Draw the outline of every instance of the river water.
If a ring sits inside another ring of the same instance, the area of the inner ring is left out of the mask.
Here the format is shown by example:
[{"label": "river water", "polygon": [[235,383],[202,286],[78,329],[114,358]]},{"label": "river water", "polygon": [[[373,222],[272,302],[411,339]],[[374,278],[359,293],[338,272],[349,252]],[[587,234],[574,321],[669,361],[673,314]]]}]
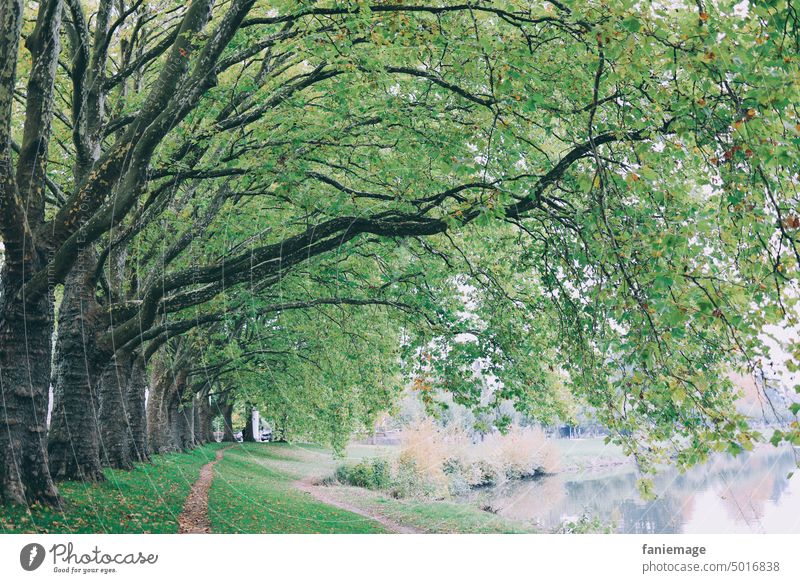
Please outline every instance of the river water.
[{"label": "river water", "polygon": [[673,469],[664,470],[653,479],[658,497],[652,501],[641,500],[636,487],[637,475],[632,465],[559,474],[535,480],[516,482],[474,493],[471,500],[504,517],[534,525],[546,531],[556,530],[564,523],[573,522],[582,517],[594,518],[622,533],[800,533],[800,471],[791,479],[787,476],[798,467],[793,450],[765,447],[753,452],[734,457],[722,455],[683,474]]}]

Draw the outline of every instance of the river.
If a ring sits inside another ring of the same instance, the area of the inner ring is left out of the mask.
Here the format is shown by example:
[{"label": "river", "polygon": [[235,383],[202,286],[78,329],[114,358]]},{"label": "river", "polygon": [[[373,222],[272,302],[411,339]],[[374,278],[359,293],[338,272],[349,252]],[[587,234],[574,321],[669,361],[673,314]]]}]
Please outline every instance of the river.
[{"label": "river", "polygon": [[504,517],[536,526],[545,531],[555,531],[564,523],[573,522],[582,517],[594,518],[622,533],[800,533],[800,471],[792,480],[787,476],[797,468],[795,454],[791,449],[777,449],[766,446],[753,452],[734,457],[721,455],[683,474],[672,468],[660,472],[654,479],[657,498],[652,501],[643,501],[636,488],[637,474],[632,466],[626,465],[603,469],[567,472],[534,480],[513,482],[491,489],[474,492],[470,497],[471,501]]}]

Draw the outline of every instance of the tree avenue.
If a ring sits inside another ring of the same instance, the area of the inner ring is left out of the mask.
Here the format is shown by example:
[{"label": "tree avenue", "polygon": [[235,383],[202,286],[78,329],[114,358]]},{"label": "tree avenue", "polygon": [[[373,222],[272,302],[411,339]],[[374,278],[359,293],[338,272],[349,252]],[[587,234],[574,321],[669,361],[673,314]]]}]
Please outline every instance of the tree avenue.
[{"label": "tree avenue", "polygon": [[[265,407],[282,432],[343,446],[351,432],[370,425],[408,382],[445,389],[458,403],[487,408],[470,367],[479,359],[501,382],[493,400],[511,400],[521,412],[544,423],[565,416],[576,399],[591,409],[645,472],[667,458],[684,467],[702,461],[711,451],[742,451],[760,437],[737,411],[727,371],[757,372],[769,356],[761,334],[768,324],[796,324],[799,216],[798,211],[798,14],[786,0],[740,4],[498,0],[491,1],[378,2],[103,0],[0,0],[0,235],[3,245],[0,297],[0,502],[58,504],[57,479],[103,480],[103,467],[127,468],[156,454],[210,441],[212,419],[222,417],[225,439],[231,440],[233,408]],[[800,441],[796,426],[773,440]]]}]

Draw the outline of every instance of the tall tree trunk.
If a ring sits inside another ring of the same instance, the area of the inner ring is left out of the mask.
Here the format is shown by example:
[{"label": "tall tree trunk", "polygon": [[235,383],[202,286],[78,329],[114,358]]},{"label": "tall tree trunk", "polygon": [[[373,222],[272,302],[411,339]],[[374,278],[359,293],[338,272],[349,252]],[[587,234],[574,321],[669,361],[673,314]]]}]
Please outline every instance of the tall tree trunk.
[{"label": "tall tree trunk", "polygon": [[[34,305],[23,309],[22,305],[2,306],[0,310],[0,392],[2,407],[2,429],[0,433],[0,501],[27,504],[38,502],[53,504],[58,503],[58,496],[48,468],[47,439],[47,415],[50,375],[52,320],[51,302],[49,297]],[[8,287],[0,291],[3,303],[8,302]]]},{"label": "tall tree trunk", "polygon": [[232,401],[226,400],[218,405],[222,417],[223,425],[223,431],[222,442],[234,442],[236,441],[232,425],[232,416],[234,405]]},{"label": "tall tree trunk", "polygon": [[177,401],[169,406],[167,415],[168,427],[165,437],[165,443],[164,452],[169,452],[182,451],[185,438],[187,433],[190,429],[184,413],[177,406]]},{"label": "tall tree trunk", "polygon": [[185,380],[185,374],[182,370],[176,373],[161,361],[154,362],[150,396],[147,405],[147,428],[148,442],[152,453],[165,453],[182,449],[182,436],[185,431],[185,419],[183,414],[179,409],[181,387]]},{"label": "tall tree trunk", "polygon": [[26,93],[22,140],[15,164],[11,154],[11,128],[16,70],[25,4],[18,1],[6,1],[0,9],[0,232],[4,247],[2,270],[0,274],[0,452],[0,502],[57,504],[59,499],[49,471],[47,447],[47,414],[51,368],[53,320],[52,285],[49,281],[40,294],[23,296],[20,291],[36,275],[41,275],[47,263],[47,252],[33,234],[44,221],[46,166],[52,116],[53,90],[60,46],[61,2],[39,3],[35,28],[26,35],[25,45],[31,56]]},{"label": "tall tree trunk", "polygon": [[169,427],[167,410],[166,406],[167,388],[166,375],[162,373],[160,361],[155,361],[151,378],[149,398],[147,402],[147,435],[149,448],[152,453],[163,453],[166,449]]},{"label": "tall tree trunk", "polygon": [[50,469],[54,479],[78,479],[96,481],[105,479],[101,468],[98,429],[98,400],[97,387],[101,371],[95,351],[95,339],[101,317],[101,308],[97,303],[94,291],[94,273],[96,262],[94,251],[87,248],[68,276],[64,286],[64,295],[59,308],[58,327],[54,359],[54,399],[48,445]]},{"label": "tall tree trunk", "polygon": [[194,416],[195,420],[194,433],[194,441],[196,445],[202,445],[213,441],[212,428],[212,417],[211,408],[208,401],[208,395],[202,392],[201,396],[194,399]]},{"label": "tall tree trunk", "polygon": [[130,438],[129,443],[131,460],[143,462],[149,461],[150,457],[148,443],[147,419],[145,406],[147,385],[146,363],[143,354],[137,354],[134,358],[127,390],[127,404],[128,420],[130,431]]},{"label": "tall tree trunk", "polygon": [[202,413],[201,409],[202,405],[198,398],[193,398],[191,405],[192,423],[192,444],[196,446],[203,445],[203,426]]},{"label": "tall tree trunk", "polygon": [[246,420],[242,435],[243,442],[255,442],[254,434],[253,430],[252,417],[253,407],[245,407],[246,415]]},{"label": "tall tree trunk", "polygon": [[180,449],[184,451],[191,451],[195,445],[195,430],[194,403],[189,403],[178,409],[176,414],[178,437],[180,445]]},{"label": "tall tree trunk", "polygon": [[214,417],[211,406],[208,401],[208,397],[207,394],[204,398],[204,411],[202,420],[203,422],[203,439],[204,443],[211,443],[215,441],[213,429],[213,419]]},{"label": "tall tree trunk", "polygon": [[111,467],[122,469],[131,469],[134,465],[130,455],[130,430],[128,425],[127,402],[127,396],[128,380],[131,374],[133,357],[128,351],[119,351],[105,368],[102,375],[99,386],[100,398],[100,432],[102,460]]}]

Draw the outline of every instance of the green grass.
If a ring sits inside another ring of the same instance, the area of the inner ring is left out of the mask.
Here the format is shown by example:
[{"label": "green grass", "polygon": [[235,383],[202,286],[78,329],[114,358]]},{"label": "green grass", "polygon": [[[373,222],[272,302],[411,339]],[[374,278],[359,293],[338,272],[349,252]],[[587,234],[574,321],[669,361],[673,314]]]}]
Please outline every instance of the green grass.
[{"label": "green grass", "polygon": [[302,479],[311,477],[320,478],[332,475],[337,468],[344,463],[356,463],[365,459],[378,458],[388,458],[397,455],[398,448],[394,446],[379,446],[356,444],[350,445],[346,449],[344,458],[336,458],[330,449],[311,444],[270,443],[255,447],[266,447],[270,452],[269,457],[261,460],[271,468],[276,469],[296,479]]},{"label": "green grass", "polygon": [[392,498],[383,493],[345,486],[336,486],[331,488],[339,499],[403,524],[412,526],[429,533],[527,533],[536,531],[521,524],[482,510],[468,503]]},{"label": "green grass", "polygon": [[319,502],[309,495],[296,489],[292,483],[303,474],[276,469],[297,458],[291,454],[298,449],[282,444],[244,444],[226,452],[224,459],[215,466],[215,476],[209,496],[209,513],[214,533],[381,533],[386,531],[375,521],[360,516]]},{"label": "green grass", "polygon": [[223,444],[209,444],[186,454],[180,453],[155,456],[152,464],[141,464],[131,471],[106,470],[107,481],[97,484],[69,481],[58,484],[64,503],[63,510],[36,506],[29,513],[23,506],[0,506],[0,533],[175,533],[178,529],[177,519],[192,485],[199,475],[200,467],[214,458],[215,452]]},{"label": "green grass", "polygon": [[[328,489],[338,499],[373,514],[379,514],[399,523],[417,528],[426,532],[441,533],[509,533],[532,532],[525,526],[484,511],[468,503],[412,499],[395,499],[382,492],[344,486],[332,486]],[[293,479],[320,478],[332,475],[336,468],[343,463],[356,463],[364,459],[396,455],[398,447],[354,444],[347,448],[344,459],[336,459],[329,450],[304,444],[253,444],[251,450],[256,454],[249,460],[264,466],[266,470],[281,476],[288,476]],[[219,484],[218,477],[214,483],[216,488]]]},{"label": "green grass", "polygon": [[630,459],[624,455],[620,446],[612,443],[606,444],[603,438],[589,438],[587,439],[556,439],[552,441],[560,453],[562,470],[580,470],[592,467],[598,467],[630,463]]},{"label": "green grass", "polygon": [[[177,533],[178,517],[202,466],[213,459],[223,444],[210,444],[189,452],[154,456],[153,464],[141,464],[131,471],[106,470],[107,481],[97,484],[68,481],[58,484],[64,503],[63,509],[35,506],[29,513],[23,506],[0,506],[0,533]],[[319,502],[294,488],[293,481],[304,476],[307,469],[320,467],[313,460],[333,458],[320,448],[304,446],[306,452],[316,452],[311,462],[300,463],[295,454],[298,448],[282,444],[241,444],[229,450],[215,468],[215,477],[209,496],[209,514],[214,532],[293,533],[380,533],[386,531],[377,522]],[[273,468],[268,463],[298,465],[301,471],[288,472]]]},{"label": "green grass", "polygon": [[[348,448],[344,459],[336,459],[329,450],[314,445],[264,444],[240,444],[226,451],[224,458],[215,467],[215,477],[209,495],[209,515],[214,533],[381,533],[386,529],[375,521],[323,503],[296,488],[294,482],[301,479],[330,477],[338,465],[370,458],[396,456],[397,447],[354,445]],[[130,471],[106,470],[107,481],[99,484],[65,482],[58,485],[65,503],[63,509],[36,507],[29,512],[21,506],[0,506],[0,533],[173,533],[178,531],[177,518],[201,467],[214,458],[215,453],[224,444],[211,444],[186,453],[155,456],[153,464],[143,464]],[[526,526],[482,510],[470,503],[391,498],[386,493],[333,485],[328,492],[341,501],[373,514],[429,532],[508,533],[529,531]],[[562,452],[563,465],[591,465],[599,459],[613,461],[622,459],[618,448],[607,446],[600,440],[555,440]]]},{"label": "green grass", "polygon": [[[452,502],[416,499],[396,499],[383,492],[343,486],[331,486],[329,492],[342,501],[371,513],[384,516],[399,523],[415,527],[428,532],[459,533],[503,533],[532,532],[532,526],[495,515],[480,509],[477,504],[465,501]],[[399,450],[398,446],[377,446],[354,444],[347,448],[344,459],[335,459],[329,450],[309,445],[270,444],[265,446],[273,454],[263,459],[261,463],[295,478],[322,478],[331,476],[339,465],[356,463],[364,459],[377,457],[390,458],[396,456]],[[561,465],[564,471],[577,472],[571,479],[587,479],[605,473],[627,472],[630,460],[624,456],[620,447],[613,444],[605,444],[602,438],[584,439],[561,439],[553,440],[561,455]],[[587,469],[592,469],[592,473],[584,474]]]}]

